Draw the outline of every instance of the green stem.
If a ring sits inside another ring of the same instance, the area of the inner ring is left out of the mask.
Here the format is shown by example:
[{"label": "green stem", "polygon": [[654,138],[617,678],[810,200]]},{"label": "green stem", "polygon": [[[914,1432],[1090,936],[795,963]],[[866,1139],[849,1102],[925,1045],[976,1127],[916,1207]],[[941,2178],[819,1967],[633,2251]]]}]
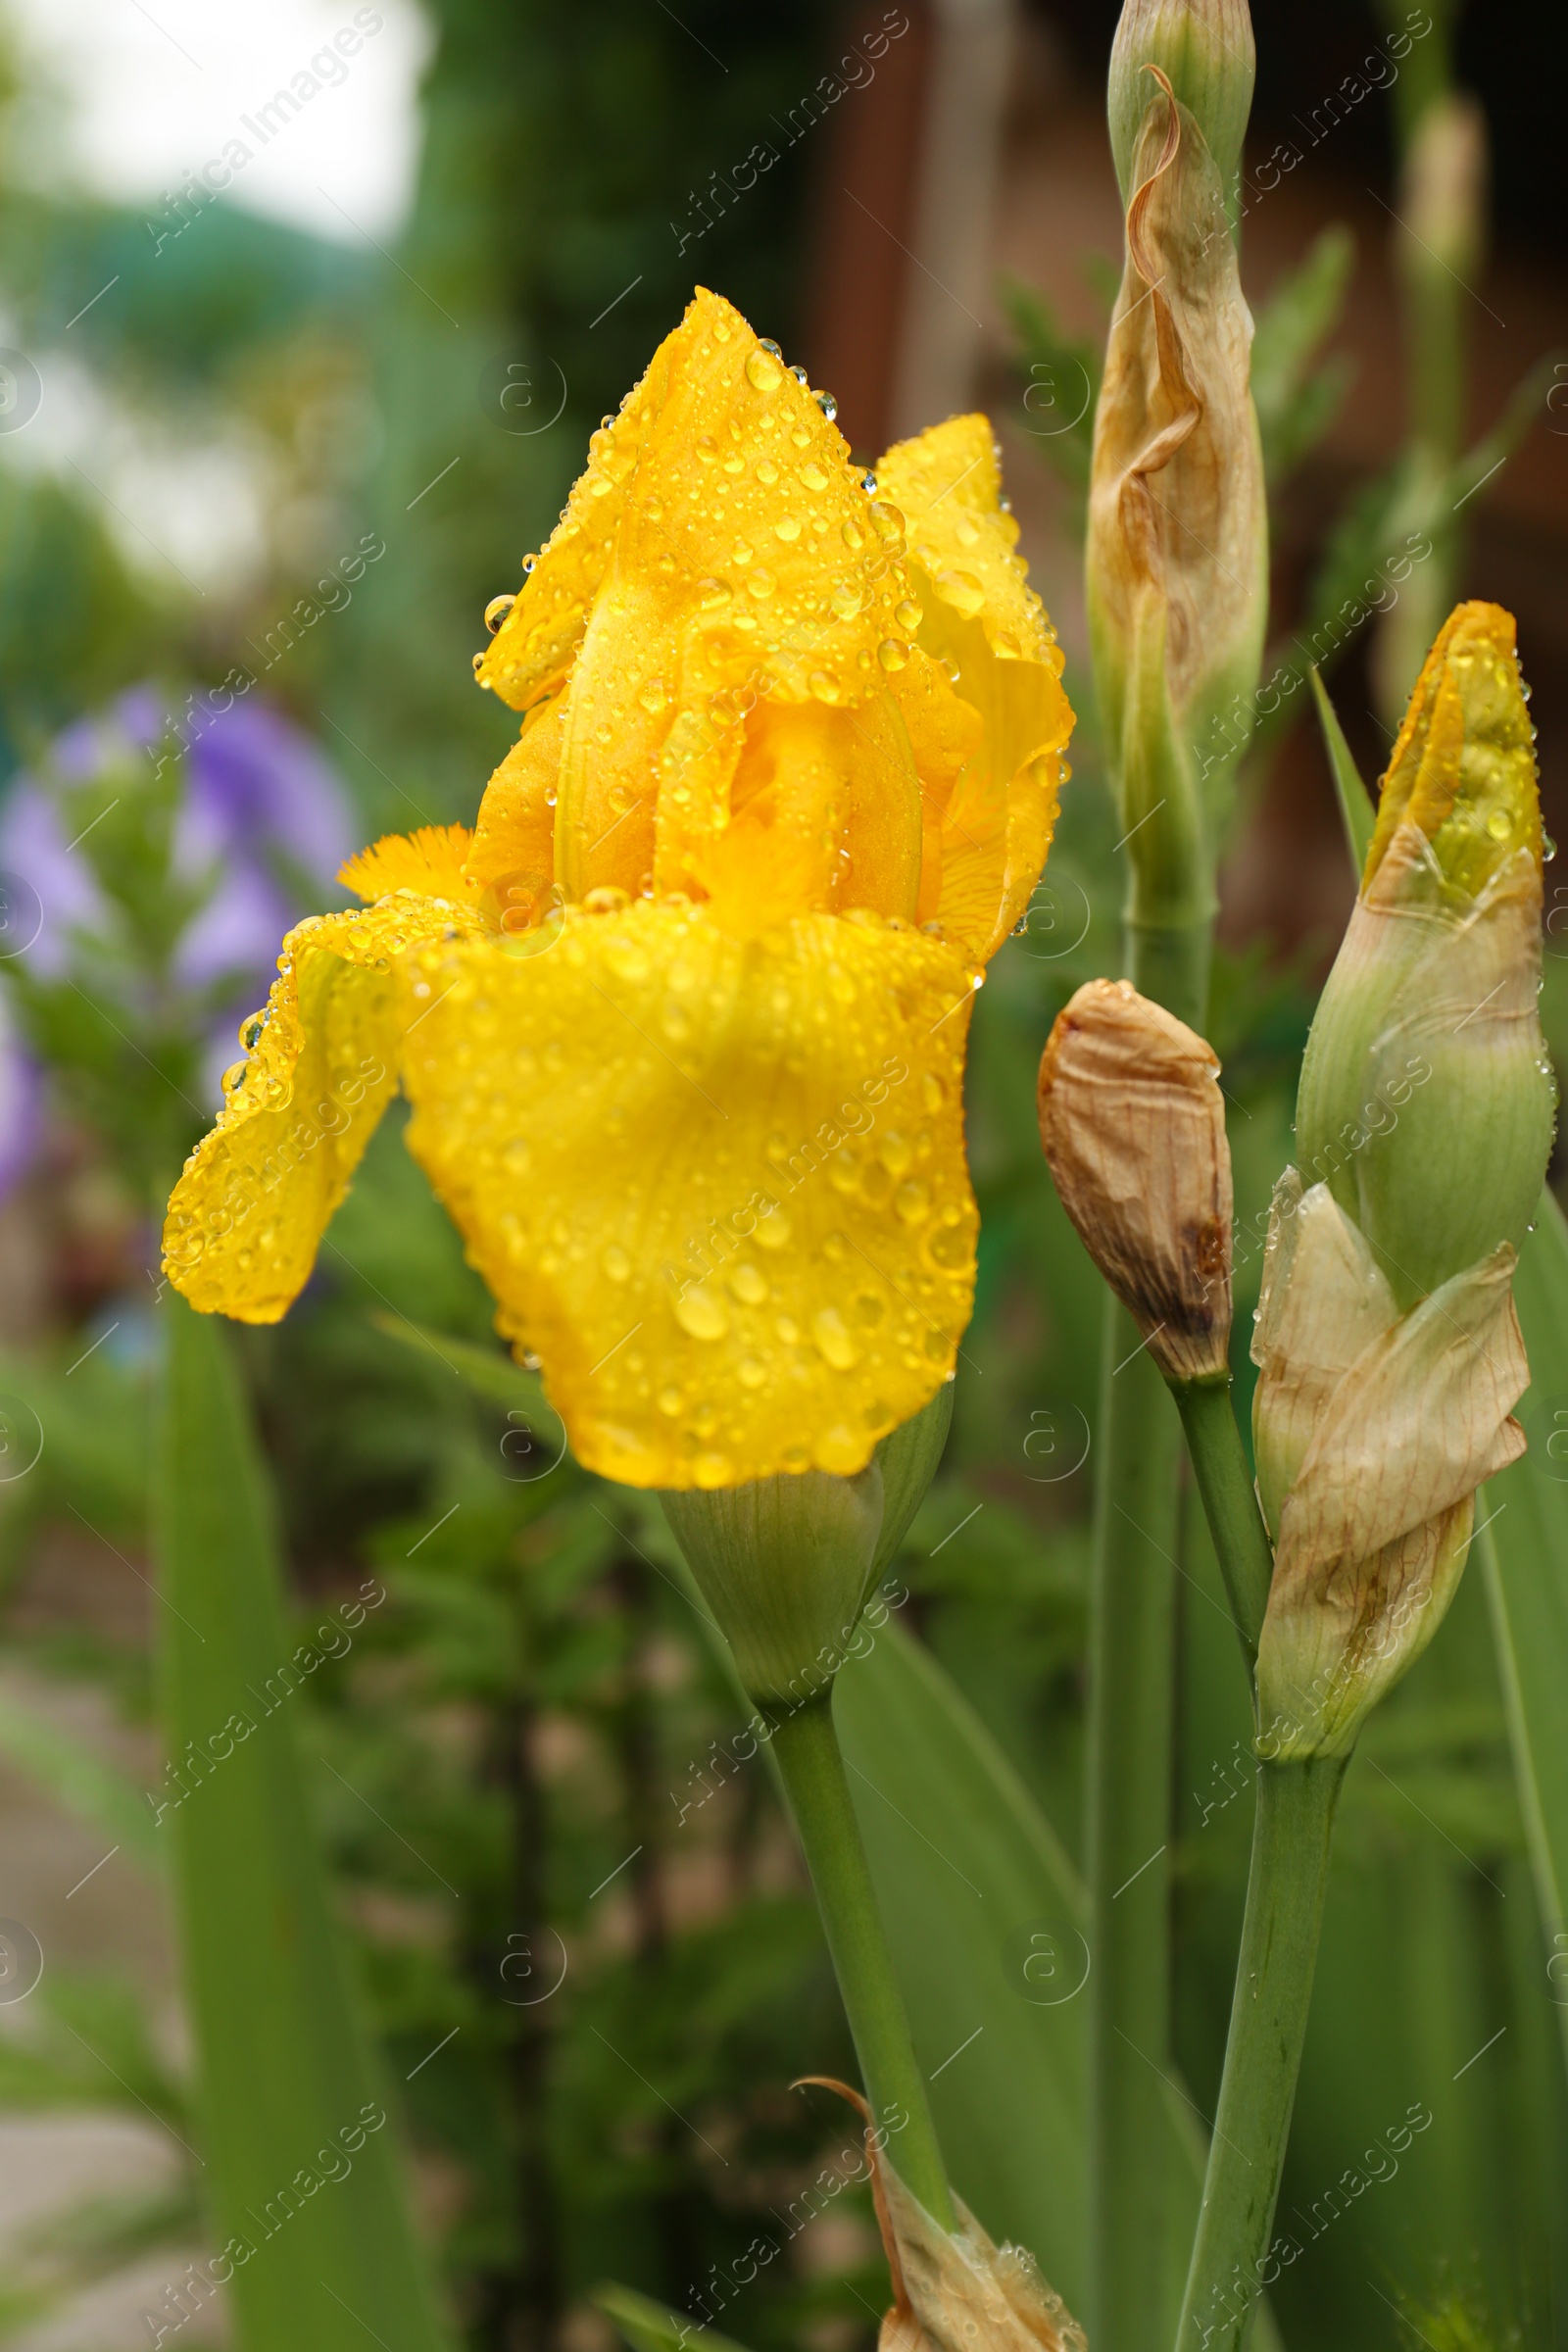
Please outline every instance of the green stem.
[{"label": "green stem", "polygon": [[1212,937],[1212,921],[1159,923],[1129,916],[1124,925],[1124,960],[1127,976],[1140,993],[1157,1003],[1201,1034],[1205,1024]]},{"label": "green stem", "polygon": [[1272,1550],[1232,1403],[1229,1375],[1170,1385],[1187,1438],[1188,1447],[1238,1631],[1250,1668],[1253,1668],[1273,1572]]},{"label": "green stem", "polygon": [[[1095,1963],[1089,1982],[1089,2324],[1095,2352],[1147,2352],[1168,2328],[1169,2132],[1161,2071],[1168,2071],[1170,1944],[1168,1846],[1172,1809],[1175,1591],[1180,1430],[1160,1377],[1126,1311],[1113,1307],[1107,1317],[1100,1423],[1100,1467],[1091,1599],[1087,1852]],[[1134,985],[1198,1029],[1204,1021],[1210,925],[1127,921],[1125,964]]]},{"label": "green stem", "polygon": [[772,1727],[772,1748],[788,1794],[808,1863],[874,2120],[891,2133],[890,2156],[902,2180],[935,2220],[949,2232],[956,2229],[956,2218],[902,1997],[895,1975],[832,1717],[829,1693],[801,1707],[762,1708]]},{"label": "green stem", "polygon": [[1260,2296],[1280,2267],[1270,2267],[1269,2246],[1309,2007],[1328,1868],[1334,1815],[1348,1758],[1260,1765],[1249,1886],[1223,2077],[1177,2344],[1178,2352],[1241,2352]]}]

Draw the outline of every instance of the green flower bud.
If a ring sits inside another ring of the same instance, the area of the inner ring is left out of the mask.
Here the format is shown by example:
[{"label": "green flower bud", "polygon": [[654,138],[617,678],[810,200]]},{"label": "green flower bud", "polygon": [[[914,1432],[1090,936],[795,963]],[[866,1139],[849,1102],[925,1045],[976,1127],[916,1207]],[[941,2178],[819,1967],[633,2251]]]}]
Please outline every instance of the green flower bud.
[{"label": "green flower bud", "polygon": [[[1226,221],[1224,172],[1235,167],[1250,85],[1250,37],[1245,6],[1194,8],[1148,0],[1124,13],[1111,78],[1111,118],[1126,204],[1126,258],[1097,414],[1090,487],[1087,593],[1096,680],[1130,861],[1129,920],[1155,928],[1205,924],[1214,914],[1214,832],[1227,784],[1246,743],[1267,612],[1267,528],[1260,447],[1249,381],[1252,328]],[[1222,108],[1193,61],[1227,56],[1221,30],[1245,40],[1246,73],[1231,68]],[[1157,58],[1145,73],[1139,46],[1146,36],[1182,69],[1203,111],[1196,113]],[[1205,138],[1205,123],[1223,149],[1218,159]]]},{"label": "green flower bud", "polygon": [[1516,1250],[1536,1209],[1553,1127],[1556,1091],[1539,1021],[1543,844],[1532,734],[1509,615],[1493,605],[1464,604],[1448,618],[1422,671],[1387,773],[1359,900],[1312,1024],[1298,1102],[1298,1150],[1303,1183],[1325,1182],[1366,1240],[1402,1309],[1506,1242]]},{"label": "green flower bud", "polygon": [[773,1709],[801,1707],[825,1694],[850,1649],[865,1603],[899,1545],[935,1473],[952,1420],[952,1386],[946,1383],[924,1408],[882,1441],[866,1469],[851,1479],[815,1470],[749,1482],[725,1490],[667,1492],[661,1496],[666,1517],[715,1620],[731,1644],[743,1686],[756,1701]]},{"label": "green flower bud", "polygon": [[1289,1169],[1276,1192],[1253,1355],[1260,1369],[1253,1413],[1258,1491],[1277,1555],[1256,1668],[1261,1754],[1290,1758],[1346,1751],[1365,1715],[1433,1637],[1468,1555],[1476,1489],[1524,1450],[1512,1410],[1530,1378],[1510,1291],[1519,1243],[1538,1202],[1553,1127],[1555,1093],[1539,1023],[1543,847],[1533,747],[1510,616],[1493,605],[1466,604],[1451,614],[1424,666],[1386,776],[1359,898],[1312,1027],[1297,1108],[1300,1169]]},{"label": "green flower bud", "polygon": [[1178,102],[1191,114],[1212,158],[1228,197],[1236,186],[1255,77],[1255,49],[1248,0],[1126,0],[1113,41],[1108,79],[1108,112],[1111,142],[1124,207],[1132,201],[1137,138],[1155,92],[1145,66],[1153,65],[1164,74]]}]

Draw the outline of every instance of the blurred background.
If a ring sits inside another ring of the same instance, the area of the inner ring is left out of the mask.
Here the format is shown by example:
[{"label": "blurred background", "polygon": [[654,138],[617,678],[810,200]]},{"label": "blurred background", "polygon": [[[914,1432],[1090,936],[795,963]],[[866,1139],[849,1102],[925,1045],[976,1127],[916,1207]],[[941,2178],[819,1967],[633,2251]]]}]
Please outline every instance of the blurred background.
[{"label": "blurred background", "polygon": [[[295,916],[345,903],[336,865],[375,833],[471,816],[511,722],[470,677],[485,607],[547,536],[601,416],[616,407],[699,281],[724,292],[825,389],[858,457],[964,406],[991,412],[1032,572],[1062,637],[1080,730],[1051,866],[975,1012],[969,1134],[983,1219],[980,1290],[947,1462],[900,1561],[902,1612],[976,1704],[1070,1855],[1078,1850],[1083,1616],[1101,1291],[1049,1188],[1033,1129],[1033,1070],[1051,1020],[1082,979],[1116,968],[1117,829],[1100,779],[1079,580],[1089,427],[1122,239],[1102,106],[1111,0],[902,0],[898,6],[444,0],[10,0],[0,12],[0,2342],[30,2352],[223,2339],[221,2295],[172,2320],[169,2285],[207,2249],[190,2046],[157,1836],[156,1595],[147,1576],[148,1430],[158,1351],[157,1211]],[[495,1360],[488,1299],[388,1118],[291,1317],[238,1344],[274,1481],[301,1628],[360,1598],[354,1639],[293,1702],[344,1920],[411,2145],[418,2213],[466,2343],[605,2352],[616,2339],[592,2291],[610,2276],[685,2311],[844,2139],[831,2100],[788,2091],[799,2072],[854,2073],[814,1913],[769,1779],[728,1759],[736,1705],[633,1500],[553,1464],[485,1381],[454,1383],[414,1338],[434,1333]],[[1364,774],[1380,771],[1421,652],[1456,595],[1506,604],[1535,688],[1547,829],[1568,825],[1568,316],[1559,122],[1568,24],[1560,9],[1325,1],[1261,14],[1241,236],[1274,522],[1270,675],[1230,835],[1211,1035],[1224,1061],[1238,1181],[1238,1379],[1307,1020],[1354,889],[1305,676],[1319,661]],[[1472,1576],[1438,1642],[1368,1733],[1352,1772],[1285,2200],[1307,2210],[1419,2103],[1431,2116],[1392,2175],[1353,2192],[1275,2295],[1292,2348],[1568,2346],[1568,2108],[1522,1837],[1483,1593]],[[1178,1856],[1180,2063],[1205,2116],[1217,2082],[1249,1831],[1245,1714],[1200,1525],[1186,1530]],[[719,2324],[761,2351],[868,2346],[886,2292],[867,2200],[850,2189],[800,2230]],[[1568,1058],[1568,906],[1548,868],[1546,1028]],[[555,1936],[571,1966],[549,1995],[518,2001],[507,1955]]]}]

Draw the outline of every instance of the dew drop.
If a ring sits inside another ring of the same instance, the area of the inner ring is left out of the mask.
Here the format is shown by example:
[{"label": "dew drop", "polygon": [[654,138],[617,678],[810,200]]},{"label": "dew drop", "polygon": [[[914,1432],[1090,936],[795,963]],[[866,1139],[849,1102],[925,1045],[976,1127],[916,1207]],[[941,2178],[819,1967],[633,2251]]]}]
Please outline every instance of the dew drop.
[{"label": "dew drop", "polygon": [[898,639],[889,638],[882,641],[877,648],[877,657],[884,670],[893,673],[900,671],[906,665],[908,658],[908,648]]},{"label": "dew drop", "polygon": [[744,1305],[757,1306],[764,1302],[768,1294],[768,1285],[762,1273],[751,1260],[742,1259],[733,1266],[728,1275],[729,1287],[734,1295]]},{"label": "dew drop", "polygon": [[484,611],[484,622],[488,632],[495,635],[516,601],[514,594],[509,592],[497,596],[490,600]]},{"label": "dew drop", "polygon": [[768,396],[777,390],[783,379],[783,371],[776,347],[764,342],[759,342],[746,360],[745,370],[749,382],[758,390]]},{"label": "dew drop", "polygon": [[825,391],[817,391],[814,396],[820,411],[827,421],[834,422],[838,413],[838,405],[834,395]]},{"label": "dew drop", "polygon": [[818,1310],[811,1320],[811,1335],[818,1351],[833,1369],[843,1372],[853,1369],[858,1360],[858,1351],[839,1310],[833,1306]]},{"label": "dew drop", "polygon": [[606,1275],[617,1284],[626,1281],[631,1273],[631,1261],[626,1251],[617,1245],[612,1244],[606,1247],[601,1255],[601,1265]]},{"label": "dew drop", "polygon": [[947,568],[937,574],[935,584],[945,601],[964,618],[972,617],[979,613],[985,602],[985,591],[973,574],[957,568]]},{"label": "dew drop", "polygon": [[714,1292],[699,1283],[687,1289],[675,1303],[673,1310],[676,1321],[687,1334],[701,1342],[713,1342],[723,1338],[729,1330],[729,1316],[722,1300]]}]

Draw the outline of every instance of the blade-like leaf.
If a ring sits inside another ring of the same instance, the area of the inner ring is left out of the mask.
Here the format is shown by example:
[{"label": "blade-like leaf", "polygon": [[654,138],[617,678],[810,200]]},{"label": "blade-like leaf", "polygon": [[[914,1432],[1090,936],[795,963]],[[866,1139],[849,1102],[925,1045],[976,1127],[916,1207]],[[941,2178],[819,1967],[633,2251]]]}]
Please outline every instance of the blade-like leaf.
[{"label": "blade-like leaf", "polygon": [[[890,1623],[839,1675],[835,1716],[940,2137],[954,2184],[994,2236],[1023,2243],[1070,2308],[1081,2310],[1085,2291],[1087,2059],[1083,1990],[1089,1965],[1086,1894],[1064,1848],[987,1731],[931,1654]],[[1169,2075],[1169,2156],[1177,2199],[1168,2257],[1168,2339],[1173,2341],[1200,2197],[1204,2145],[1200,2121]],[[1265,2307],[1254,2328],[1258,2352],[1279,2341]]]},{"label": "blade-like leaf", "polygon": [[1309,676],[1349,850],[1357,879],[1363,871],[1376,821],[1376,807],[1360,773],[1317,667],[1311,668]]},{"label": "blade-like leaf", "polygon": [[733,2339],[710,2327],[698,2324],[669,2308],[619,2284],[608,2283],[595,2290],[592,2301],[612,2320],[635,2352],[680,2352],[687,2342],[699,2338],[704,2352],[745,2352]]},{"label": "blade-like leaf", "polygon": [[1491,1600],[1525,1828],[1549,1949],[1547,1989],[1557,2001],[1568,2053],[1568,1224],[1548,1190],[1522,1249],[1513,1291],[1531,1367],[1531,1387],[1517,1410],[1528,1434],[1530,1450],[1478,1496],[1479,1551]]},{"label": "blade-like leaf", "polygon": [[1270,486],[1275,488],[1327,431],[1348,389],[1351,370],[1342,356],[1314,368],[1317,353],[1338,322],[1354,263],[1354,241],[1348,229],[1338,223],[1323,228],[1298,267],[1285,275],[1258,311],[1251,352],[1250,381]]},{"label": "blade-like leaf", "polygon": [[159,1833],[172,1844],[187,1991],[197,2046],[207,2199],[220,2242],[215,2280],[232,2276],[233,2307],[243,2352],[337,2352],[368,2335],[395,2352],[434,2352],[446,2342],[409,2216],[385,2091],[357,2009],[330,1905],[285,1691],[291,1677],[270,1495],[223,1328],[171,1294],[166,1307],[168,1355],[155,1489],[165,1730],[173,1763]]}]

